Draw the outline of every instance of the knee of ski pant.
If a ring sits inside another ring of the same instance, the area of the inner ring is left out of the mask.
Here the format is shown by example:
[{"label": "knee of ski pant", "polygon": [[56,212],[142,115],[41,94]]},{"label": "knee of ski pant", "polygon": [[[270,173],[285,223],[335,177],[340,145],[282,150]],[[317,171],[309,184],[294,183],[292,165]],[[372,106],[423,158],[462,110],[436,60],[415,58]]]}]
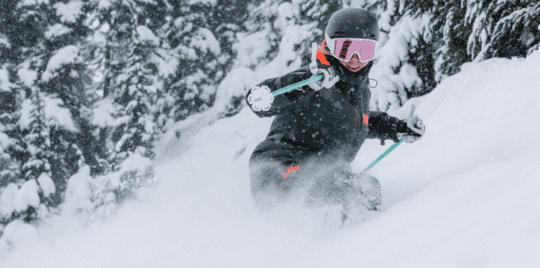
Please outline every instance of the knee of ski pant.
[{"label": "knee of ski pant", "polygon": [[258,160],[250,161],[250,185],[253,198],[256,199],[262,196],[268,196],[277,198],[285,201],[294,191],[300,189],[304,178],[302,175],[303,170],[299,167],[296,170],[297,165],[293,163],[266,159],[264,160]]},{"label": "knee of ski pant", "polygon": [[250,176],[251,191],[253,195],[260,193],[261,191],[268,190],[268,188],[272,186],[279,177],[280,175],[279,171],[283,169],[281,164],[277,162],[269,160],[253,160],[249,162]]},{"label": "knee of ski pant", "polygon": [[277,205],[283,201],[286,194],[282,189],[281,185],[286,178],[283,178],[280,172],[285,169],[280,163],[272,161],[250,161],[250,183],[252,198],[255,208],[262,212],[268,212],[273,210]]}]

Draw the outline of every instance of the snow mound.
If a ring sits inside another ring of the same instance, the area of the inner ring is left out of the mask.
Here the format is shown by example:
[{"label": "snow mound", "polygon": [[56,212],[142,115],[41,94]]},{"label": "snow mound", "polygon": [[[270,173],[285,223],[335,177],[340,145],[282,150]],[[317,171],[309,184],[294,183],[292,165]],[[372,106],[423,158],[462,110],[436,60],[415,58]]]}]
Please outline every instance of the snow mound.
[{"label": "snow mound", "polygon": [[56,192],[56,188],[53,181],[46,173],[42,173],[37,179],[41,189],[43,192],[44,197],[48,197],[51,194]]},{"label": "snow mound", "polygon": [[15,195],[15,209],[17,212],[21,212],[25,210],[29,207],[38,208],[40,201],[38,193],[39,187],[35,179],[32,179],[25,182],[17,192]]}]

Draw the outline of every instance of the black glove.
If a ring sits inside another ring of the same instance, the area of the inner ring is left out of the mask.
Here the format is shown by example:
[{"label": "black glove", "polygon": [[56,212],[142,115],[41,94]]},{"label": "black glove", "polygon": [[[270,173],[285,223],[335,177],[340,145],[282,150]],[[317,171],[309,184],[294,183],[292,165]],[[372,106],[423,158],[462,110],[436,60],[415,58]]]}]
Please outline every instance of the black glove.
[{"label": "black glove", "polygon": [[317,74],[321,75],[324,77],[319,81],[308,84],[309,87],[316,91],[318,91],[323,88],[328,88],[328,89],[332,87],[338,82],[340,78],[332,67],[328,67],[330,68],[319,68],[317,72]]},{"label": "black glove", "polygon": [[418,117],[419,116],[414,116],[414,118],[400,121],[397,128],[397,135],[398,139],[402,138],[406,143],[412,143],[422,138],[425,133],[425,127],[422,122]]}]

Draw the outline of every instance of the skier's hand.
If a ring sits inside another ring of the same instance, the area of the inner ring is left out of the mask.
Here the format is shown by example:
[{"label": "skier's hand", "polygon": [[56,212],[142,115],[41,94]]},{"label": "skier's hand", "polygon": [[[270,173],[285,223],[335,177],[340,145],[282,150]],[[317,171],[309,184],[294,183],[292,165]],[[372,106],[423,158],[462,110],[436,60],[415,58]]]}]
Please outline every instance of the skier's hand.
[{"label": "skier's hand", "polygon": [[323,76],[323,77],[320,81],[314,82],[309,84],[309,87],[316,91],[318,91],[322,89],[323,88],[328,88],[328,89],[332,87],[339,81],[339,77],[336,73],[333,68],[329,67],[331,68],[324,68],[318,69],[318,74]]},{"label": "skier's hand", "polygon": [[422,122],[423,121],[417,117],[419,116],[415,116],[411,119],[410,119],[400,122],[403,123],[399,127],[400,131],[397,133],[398,138],[403,138],[404,141],[408,143],[412,143],[422,138],[425,133],[425,127]]}]

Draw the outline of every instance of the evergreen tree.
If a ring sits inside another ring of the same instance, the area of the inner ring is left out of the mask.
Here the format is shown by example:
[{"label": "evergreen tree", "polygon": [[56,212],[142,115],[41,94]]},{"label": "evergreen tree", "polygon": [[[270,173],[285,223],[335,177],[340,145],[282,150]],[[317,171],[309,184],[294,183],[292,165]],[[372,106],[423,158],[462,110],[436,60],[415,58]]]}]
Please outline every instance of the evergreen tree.
[{"label": "evergreen tree", "polygon": [[13,148],[17,142],[18,135],[16,123],[18,118],[16,114],[17,108],[16,93],[16,86],[10,82],[10,78],[9,71],[6,69],[0,69],[0,144],[0,188],[5,186],[11,182],[17,180],[20,172],[18,163],[11,156]]},{"label": "evergreen tree", "polygon": [[[123,122],[119,127],[115,129],[116,152],[128,153],[135,152],[139,146],[144,147],[144,151],[143,156],[151,158],[154,156],[152,150],[153,144],[159,131],[153,120],[152,108],[156,103],[159,92],[163,90],[155,74],[157,73],[156,66],[150,62],[149,56],[155,46],[156,37],[146,26],[137,26],[137,28],[132,30],[133,43],[129,44],[128,50],[130,51],[125,62],[126,68],[125,74],[117,78],[118,89],[115,93],[115,102],[125,109],[119,110],[118,118],[122,118]],[[116,155],[118,158],[123,156]]]},{"label": "evergreen tree", "polygon": [[467,2],[465,21],[473,29],[468,41],[467,51],[471,58],[478,61],[493,57],[524,57],[529,53],[538,48],[540,41],[540,31],[538,27],[540,24],[540,2],[535,0],[517,1],[497,1],[477,0]]},{"label": "evergreen tree", "polygon": [[436,50],[437,58],[435,64],[436,81],[440,82],[443,78],[458,72],[463,64],[470,61],[479,61],[494,57],[502,57],[525,56],[538,48],[540,41],[539,21],[540,3],[534,0],[520,1],[498,1],[478,0],[465,2],[457,0],[453,1],[412,1],[407,3],[406,8],[415,16],[427,15],[431,17],[430,28],[434,39],[432,43]]},{"label": "evergreen tree", "polygon": [[167,95],[164,89],[164,79],[158,63],[164,60],[162,54],[158,51],[162,43],[159,37],[155,34],[163,22],[163,14],[158,12],[166,7],[159,1],[110,1],[91,6],[98,14],[97,18],[102,18],[101,27],[96,34],[104,37],[100,44],[95,44],[95,49],[89,53],[101,54],[101,63],[103,67],[104,80],[99,88],[103,93],[103,101],[110,101],[110,109],[103,112],[109,113],[113,122],[108,126],[100,126],[99,133],[100,141],[112,144],[108,159],[111,164],[111,171],[120,171],[123,175],[122,180],[128,184],[128,192],[134,187],[141,186],[143,178],[152,176],[150,170],[134,170],[122,168],[123,162],[129,157],[136,153],[145,158],[154,158],[154,144],[158,137],[163,131],[168,118],[167,114],[171,108],[169,104],[171,100]]},{"label": "evergreen tree", "polygon": [[175,120],[179,121],[194,113],[204,111],[213,104],[217,85],[224,76],[223,65],[231,59],[222,53],[220,42],[214,33],[212,27],[217,27],[216,22],[209,23],[220,10],[216,10],[216,5],[210,2],[193,4],[188,1],[175,1],[170,12],[171,19],[165,27],[167,39],[177,62],[177,67],[174,75],[170,78],[169,89],[176,102]]},{"label": "evergreen tree", "polygon": [[[24,108],[29,110],[29,117],[30,121],[28,126],[21,126],[29,128],[24,138],[25,144],[27,148],[28,157],[22,166],[22,177],[25,182],[19,190],[18,194],[26,196],[34,196],[38,194],[37,183],[39,177],[42,181],[44,176],[49,179],[43,184],[49,184],[43,187],[48,191],[49,190],[51,173],[51,161],[53,157],[51,148],[50,129],[45,114],[45,103],[38,89],[32,87],[31,99]],[[29,203],[16,204],[16,217],[22,218],[28,222],[35,220],[43,216],[43,211],[38,209],[40,208],[39,204],[43,202],[45,197],[43,188],[39,195],[40,199],[39,202],[25,201]],[[60,203],[59,196],[55,195],[52,200],[48,200],[50,205],[57,205]],[[47,191],[47,197],[51,193]],[[39,211],[41,215],[37,215]]]},{"label": "evergreen tree", "polygon": [[461,1],[454,0],[452,1],[413,1],[406,4],[405,9],[411,13],[415,17],[419,17],[425,15],[430,16],[430,28],[433,40],[432,42],[436,58],[434,67],[435,75],[435,79],[438,83],[448,76],[459,72],[461,65],[470,60],[467,50],[467,43],[472,30],[467,24],[465,19],[466,9],[462,6]]},{"label": "evergreen tree", "polygon": [[22,60],[20,53],[20,47],[25,44],[32,45],[36,43],[35,33],[29,34],[23,29],[38,30],[23,20],[19,20],[21,12],[17,7],[19,1],[0,1],[0,43],[0,64],[2,68],[0,72],[0,134],[3,138],[0,165],[0,187],[6,186],[10,183],[19,181],[21,161],[21,156],[25,154],[22,144],[22,136],[18,127],[21,99],[18,88],[15,84],[16,82],[16,67]]},{"label": "evergreen tree", "polygon": [[274,23],[278,15],[279,0],[259,0],[248,4],[248,12],[249,16],[244,23],[246,31],[238,34],[240,40],[232,46],[237,53],[234,67],[245,67],[253,69],[260,65],[264,65],[277,56],[279,49],[279,43],[281,39],[279,31]]},{"label": "evergreen tree", "polygon": [[[28,203],[20,202],[16,205],[14,214],[9,219],[22,217],[27,221],[32,221],[46,215],[50,209],[61,203],[62,193],[70,176],[76,172],[83,161],[82,154],[77,143],[81,142],[77,136],[79,130],[70,111],[79,112],[83,107],[85,96],[80,96],[75,89],[82,78],[77,71],[76,66],[83,66],[78,57],[78,49],[74,44],[81,40],[85,28],[76,23],[79,12],[73,9],[73,4],[78,7],[79,3],[64,3],[60,1],[37,2],[16,1],[6,5],[11,11],[4,20],[8,24],[4,29],[4,35],[9,43],[7,57],[1,57],[9,63],[10,71],[8,77],[13,77],[14,87],[9,97],[12,102],[11,114],[4,114],[8,124],[4,123],[12,140],[9,149],[12,165],[16,164],[21,171],[20,176],[9,181],[19,189],[16,194],[24,196],[17,199],[29,201]],[[81,117],[80,122],[87,120]]]},{"label": "evergreen tree", "polygon": [[314,41],[318,44],[322,43],[325,38],[324,33],[329,19],[332,14],[343,7],[342,1],[338,0],[327,1],[315,0],[309,0],[307,1],[295,1],[294,9],[298,14],[298,24],[306,26],[306,32],[305,39],[302,40],[302,44],[299,48],[298,52],[302,57],[303,66],[311,63],[311,45]]},{"label": "evergreen tree", "polygon": [[434,51],[432,45],[433,36],[429,28],[429,16],[415,17],[405,8],[405,1],[390,0],[388,1],[370,1],[361,7],[368,9],[378,17],[380,33],[377,59],[370,75],[377,80],[379,94],[372,100],[372,109],[378,109],[384,111],[401,107],[408,99],[429,93],[436,86],[435,75],[433,68],[434,60]]},{"label": "evergreen tree", "polygon": [[[217,87],[232,68],[237,54],[233,47],[238,41],[237,36],[241,31],[245,31],[244,22],[249,18],[248,7],[243,0],[225,0],[217,2],[213,9],[211,16],[208,20],[208,27],[214,34],[219,42],[221,50],[216,68],[216,72],[213,78],[213,84]],[[220,114],[220,118],[234,115],[241,110],[244,98],[243,94],[239,96],[237,95],[231,97],[227,104],[225,110]],[[212,107],[214,105],[216,92],[212,98]]]}]

